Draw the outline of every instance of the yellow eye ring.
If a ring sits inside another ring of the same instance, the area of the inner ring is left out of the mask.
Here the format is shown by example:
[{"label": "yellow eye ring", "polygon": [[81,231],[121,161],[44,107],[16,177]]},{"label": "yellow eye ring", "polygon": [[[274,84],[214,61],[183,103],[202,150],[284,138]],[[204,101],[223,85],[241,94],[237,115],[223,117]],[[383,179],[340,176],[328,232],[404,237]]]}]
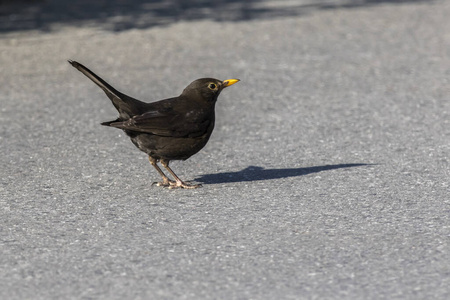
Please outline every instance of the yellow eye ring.
[{"label": "yellow eye ring", "polygon": [[217,85],[213,83],[210,83],[208,86],[209,89],[213,90],[217,89]]}]

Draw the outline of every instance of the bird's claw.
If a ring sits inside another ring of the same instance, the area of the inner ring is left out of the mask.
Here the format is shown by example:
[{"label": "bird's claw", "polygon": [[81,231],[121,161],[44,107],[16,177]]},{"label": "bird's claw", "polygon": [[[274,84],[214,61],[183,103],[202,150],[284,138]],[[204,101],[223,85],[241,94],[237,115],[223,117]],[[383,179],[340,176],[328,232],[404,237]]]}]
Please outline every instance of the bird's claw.
[{"label": "bird's claw", "polygon": [[183,188],[186,189],[193,189],[198,188],[203,186],[200,184],[188,184],[184,182],[180,181],[181,182],[175,182],[175,184],[169,186],[169,189]]},{"label": "bird's claw", "polygon": [[168,180],[170,179],[166,180],[165,180],[161,182],[153,182],[152,185],[160,186],[165,187],[169,187],[169,188],[174,185],[176,185],[176,182],[172,180]]},{"label": "bird's claw", "polygon": [[170,189],[184,188],[185,189],[193,189],[198,188],[203,186],[200,184],[189,184],[181,181],[179,182],[171,180],[167,180],[169,181],[155,182],[153,182],[152,185],[154,185],[164,187]]}]

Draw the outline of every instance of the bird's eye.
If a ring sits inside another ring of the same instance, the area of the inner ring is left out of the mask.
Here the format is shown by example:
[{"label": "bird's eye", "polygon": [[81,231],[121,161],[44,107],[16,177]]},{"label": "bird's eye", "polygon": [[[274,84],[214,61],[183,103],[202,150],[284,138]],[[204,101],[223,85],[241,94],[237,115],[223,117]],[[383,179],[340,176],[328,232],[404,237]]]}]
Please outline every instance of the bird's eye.
[{"label": "bird's eye", "polygon": [[217,85],[213,83],[211,83],[207,86],[212,90],[215,90],[217,87]]}]

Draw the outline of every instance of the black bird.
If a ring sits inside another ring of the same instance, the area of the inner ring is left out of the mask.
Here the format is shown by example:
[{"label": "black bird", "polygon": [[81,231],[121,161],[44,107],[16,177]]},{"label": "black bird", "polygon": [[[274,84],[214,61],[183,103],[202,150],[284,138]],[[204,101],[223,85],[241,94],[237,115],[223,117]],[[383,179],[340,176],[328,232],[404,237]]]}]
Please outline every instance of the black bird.
[{"label": "black bird", "polygon": [[[184,89],[180,96],[149,103],[143,102],[126,95],[118,91],[83,65],[75,61],[69,60],[69,63],[98,85],[108,96],[119,113],[117,120],[101,123],[102,125],[114,127],[121,129],[130,137],[133,144],[148,155],[150,163],[162,177],[162,182],[158,182],[157,185],[172,188],[196,188],[202,186],[185,183],[177,176],[169,166],[170,160],[185,160],[200,151],[207,143],[213,130],[215,121],[215,104],[222,89],[236,83],[240,79],[230,79],[222,81],[211,78],[203,78],[195,80]],[[158,160],[176,180],[169,179],[157,164]]]}]

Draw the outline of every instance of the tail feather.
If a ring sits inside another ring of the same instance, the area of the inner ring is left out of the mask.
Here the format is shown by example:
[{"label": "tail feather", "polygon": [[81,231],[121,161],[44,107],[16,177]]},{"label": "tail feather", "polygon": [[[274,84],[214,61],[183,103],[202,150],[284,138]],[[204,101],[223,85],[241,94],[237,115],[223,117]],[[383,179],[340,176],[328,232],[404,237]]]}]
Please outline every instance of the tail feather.
[{"label": "tail feather", "polygon": [[111,126],[112,123],[118,122],[122,121],[119,119],[115,119],[117,120],[102,122],[103,123],[99,123],[104,126]]},{"label": "tail feather", "polygon": [[69,63],[78,70],[90,79],[102,89],[111,100],[113,104],[119,112],[121,117],[125,119],[132,117],[134,115],[140,114],[142,109],[146,104],[138,100],[128,96],[118,91],[105,81],[93,72],[83,65],[77,62],[72,60],[68,60]]},{"label": "tail feather", "polygon": [[121,93],[114,88],[101,78],[98,76],[93,72],[83,65],[77,62],[72,60],[68,60],[69,63],[74,67],[81,72],[99,86],[109,96],[121,97]]}]

